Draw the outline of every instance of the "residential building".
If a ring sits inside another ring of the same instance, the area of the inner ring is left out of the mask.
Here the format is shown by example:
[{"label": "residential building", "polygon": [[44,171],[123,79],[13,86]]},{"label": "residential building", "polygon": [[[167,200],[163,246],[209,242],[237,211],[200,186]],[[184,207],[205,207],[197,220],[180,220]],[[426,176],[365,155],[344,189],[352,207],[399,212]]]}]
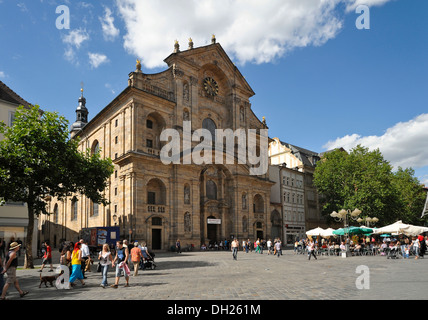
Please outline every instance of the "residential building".
[{"label": "residential building", "polygon": [[[27,235],[28,217],[28,213],[26,204],[22,202],[17,202],[7,201],[4,206],[0,206],[0,239],[3,239],[7,245],[13,241],[12,239],[20,241],[25,245]],[[14,120],[16,111],[19,106],[29,107],[31,104],[22,98],[4,83],[0,80],[0,121],[6,123],[8,126],[12,126]],[[33,243],[36,243],[37,239],[37,228],[34,228],[33,239]],[[37,250],[37,246],[33,246],[33,256],[36,256]],[[4,138],[2,134],[0,134],[0,141]],[[35,226],[37,226],[37,218],[35,218]]]}]

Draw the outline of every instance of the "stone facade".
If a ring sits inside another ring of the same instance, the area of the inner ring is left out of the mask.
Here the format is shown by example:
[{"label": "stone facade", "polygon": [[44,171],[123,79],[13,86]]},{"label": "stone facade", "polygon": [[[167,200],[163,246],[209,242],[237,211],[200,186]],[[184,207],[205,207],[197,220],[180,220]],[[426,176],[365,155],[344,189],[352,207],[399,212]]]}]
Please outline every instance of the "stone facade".
[{"label": "stone facade", "polygon": [[[129,73],[128,86],[116,98],[81,129],[80,125],[74,126],[71,134],[73,138],[80,138],[80,147],[82,152],[89,148],[93,152],[100,150],[101,156],[113,160],[115,171],[109,180],[109,188],[105,191],[111,205],[105,206],[93,204],[85,196],[77,195],[77,202],[73,202],[71,197],[63,202],[53,200],[48,203],[53,214],[40,224],[52,223],[56,225],[57,239],[77,240],[77,234],[82,228],[100,226],[120,226],[121,237],[147,242],[149,248],[167,250],[180,238],[183,246],[191,244],[198,248],[203,243],[233,238],[271,237],[272,225],[270,217],[270,189],[273,184],[269,179],[269,173],[255,176],[250,174],[251,163],[217,164],[183,164],[164,164],[160,157],[161,150],[169,142],[161,140],[161,133],[168,128],[177,130],[183,140],[183,121],[191,121],[191,133],[200,128],[213,129],[258,129],[267,129],[265,122],[258,119],[251,110],[250,100],[254,92],[220,45],[213,40],[211,45],[180,51],[177,42],[173,53],[165,59],[168,69],[156,74],[146,74],[141,71],[141,64],[137,62],[136,71]],[[199,142],[190,140],[191,148],[195,147]],[[53,239],[53,233],[41,236]],[[208,81],[216,88],[209,87]]]},{"label": "stone facade", "polygon": [[[290,242],[288,235],[297,236],[301,237],[302,232],[302,228],[308,230],[318,227],[327,227],[325,220],[322,216],[318,198],[318,193],[313,183],[313,176],[316,164],[321,158],[321,154],[281,141],[277,138],[273,138],[269,145],[269,156],[271,165],[277,167],[277,171],[281,169],[282,175],[281,180],[282,186],[273,188],[273,194],[279,192],[279,196],[283,197],[282,201],[284,208],[284,227],[285,225],[284,237],[285,241]],[[270,178],[275,179],[277,173]],[[280,178],[276,178],[277,184]],[[293,193],[296,197],[293,199]],[[284,192],[286,193],[284,200]]]}]

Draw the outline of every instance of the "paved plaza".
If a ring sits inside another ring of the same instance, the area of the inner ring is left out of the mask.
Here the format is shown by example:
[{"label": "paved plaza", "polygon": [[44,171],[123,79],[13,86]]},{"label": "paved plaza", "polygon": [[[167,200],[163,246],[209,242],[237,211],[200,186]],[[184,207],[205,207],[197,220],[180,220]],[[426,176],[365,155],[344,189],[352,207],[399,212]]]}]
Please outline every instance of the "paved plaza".
[{"label": "paved plaza", "polygon": [[[428,259],[388,259],[384,256],[354,256],[346,258],[335,256],[318,256],[318,260],[308,260],[306,255],[295,254],[290,250],[285,250],[283,255],[278,257],[264,253],[246,253],[240,250],[237,261],[233,260],[231,251],[187,252],[182,254],[161,252],[156,254],[155,261],[158,267],[154,270],[140,270],[138,276],[133,277],[131,270],[130,287],[124,287],[125,281],[122,277],[118,289],[100,287],[102,275],[96,272],[95,263],[92,272],[87,272],[86,286],[82,287],[79,281],[72,290],[59,290],[54,287],[39,288],[39,277],[40,259],[35,260],[35,269],[29,270],[18,269],[17,274],[22,288],[31,292],[22,299],[29,300],[188,300],[234,300],[238,301],[293,300],[389,300],[426,299],[428,291]],[[21,300],[15,288],[10,288],[7,298],[11,300]],[[110,267],[109,284],[114,284],[114,272]],[[49,275],[49,266],[46,266],[42,275]],[[54,262],[60,261],[54,254]]]}]

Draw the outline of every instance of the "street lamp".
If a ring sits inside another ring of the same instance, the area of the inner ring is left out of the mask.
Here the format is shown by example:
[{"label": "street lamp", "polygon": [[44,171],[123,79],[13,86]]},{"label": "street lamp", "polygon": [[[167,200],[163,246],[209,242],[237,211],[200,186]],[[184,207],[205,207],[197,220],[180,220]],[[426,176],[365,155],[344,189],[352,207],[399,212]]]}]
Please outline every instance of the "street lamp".
[{"label": "street lamp", "polygon": [[344,223],[344,232],[346,236],[346,241],[345,245],[346,249],[346,257],[350,256],[349,243],[349,223],[350,219],[356,221],[358,220],[358,216],[361,214],[361,210],[360,210],[356,208],[351,213],[351,209],[347,209],[347,210],[343,209],[338,212],[333,211],[330,215],[332,217],[337,221],[343,221]]},{"label": "street lamp", "polygon": [[366,227],[370,227],[370,224],[375,224],[380,220],[376,217],[372,217],[374,218],[369,217],[365,217],[363,218],[359,218],[358,217],[357,222],[361,223],[364,222]]}]

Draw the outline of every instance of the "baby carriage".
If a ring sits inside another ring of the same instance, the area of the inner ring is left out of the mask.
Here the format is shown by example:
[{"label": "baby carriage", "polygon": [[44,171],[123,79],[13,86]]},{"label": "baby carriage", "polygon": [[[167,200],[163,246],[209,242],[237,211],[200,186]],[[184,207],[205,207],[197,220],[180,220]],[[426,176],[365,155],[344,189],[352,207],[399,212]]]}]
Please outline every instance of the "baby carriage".
[{"label": "baby carriage", "polygon": [[153,270],[157,267],[154,261],[155,254],[153,252],[149,252],[149,257],[144,251],[143,253],[143,258],[140,263],[140,266],[142,270],[149,269]]},{"label": "baby carriage", "polygon": [[393,247],[389,249],[387,253],[387,259],[399,259],[401,257],[399,253],[399,248],[397,247]]}]

